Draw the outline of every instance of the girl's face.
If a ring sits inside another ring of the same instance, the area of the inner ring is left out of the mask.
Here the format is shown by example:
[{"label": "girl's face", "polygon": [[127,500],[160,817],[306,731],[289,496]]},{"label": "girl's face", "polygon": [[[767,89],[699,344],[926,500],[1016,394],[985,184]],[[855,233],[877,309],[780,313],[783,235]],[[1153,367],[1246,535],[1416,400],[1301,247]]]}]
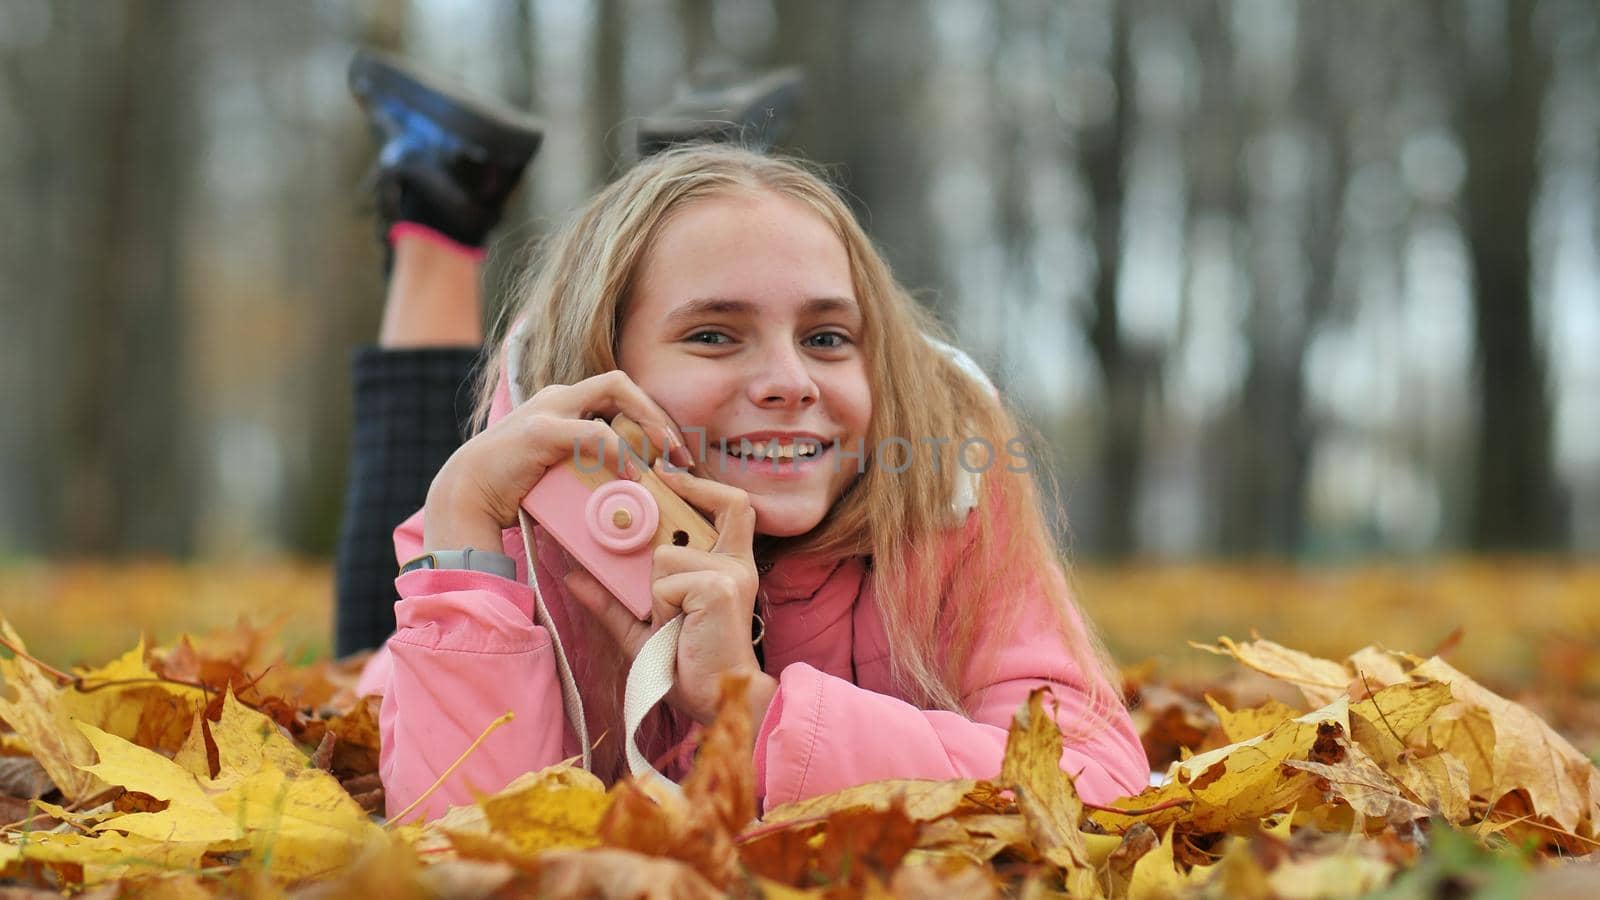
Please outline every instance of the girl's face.
[{"label": "girl's face", "polygon": [[[803,203],[768,191],[734,193],[700,200],[679,209],[660,231],[640,268],[625,309],[620,336],[619,366],[677,422],[697,460],[696,474],[747,490],[757,515],[757,533],[774,536],[799,536],[815,527],[858,474],[858,453],[865,441],[873,404],[861,344],[862,318],[853,287],[846,247],[824,220]],[[755,449],[787,448],[807,439],[823,448],[815,458],[769,460],[740,455],[744,439]]]}]

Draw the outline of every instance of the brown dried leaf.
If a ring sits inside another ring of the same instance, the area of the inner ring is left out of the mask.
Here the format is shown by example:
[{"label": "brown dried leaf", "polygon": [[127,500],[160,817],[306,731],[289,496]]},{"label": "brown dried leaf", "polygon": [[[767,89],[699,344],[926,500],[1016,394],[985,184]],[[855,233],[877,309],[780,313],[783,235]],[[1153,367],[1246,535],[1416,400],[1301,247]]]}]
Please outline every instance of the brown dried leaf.
[{"label": "brown dried leaf", "polygon": [[147,665],[145,644],[142,639],[136,647],[104,666],[79,672],[80,686],[63,692],[61,703],[69,716],[144,747],[167,753],[175,752],[183,741],[197,712],[205,706],[208,699],[204,691],[193,687],[157,681],[158,675]]},{"label": "brown dried leaf", "polygon": [[1339,663],[1317,657],[1262,639],[1239,644],[1225,636],[1218,638],[1218,645],[1207,645],[1190,641],[1191,647],[1219,655],[1230,656],[1245,666],[1275,679],[1293,684],[1299,688],[1312,706],[1325,706],[1346,695],[1350,680],[1350,673]]},{"label": "brown dried leaf", "polygon": [[37,798],[55,789],[55,785],[38,761],[30,757],[0,757],[0,794],[21,798]]},{"label": "brown dried leaf", "polygon": [[1284,764],[1290,767],[1314,773],[1326,781],[1330,795],[1344,802],[1360,814],[1396,824],[1428,817],[1429,810],[1407,798],[1404,789],[1357,745],[1345,744],[1342,758],[1338,762],[1326,763],[1309,760],[1286,760]]},{"label": "brown dried leaf", "polygon": [[692,867],[674,859],[657,857],[615,848],[596,848],[582,851],[554,852],[541,857],[534,890],[530,893],[537,896],[611,898],[634,900],[697,900],[725,896]]},{"label": "brown dried leaf", "polygon": [[1001,897],[997,880],[991,870],[960,857],[946,856],[925,862],[904,865],[896,870],[889,884],[889,888],[894,897],[904,900],[937,900],[953,897],[981,899]]},{"label": "brown dried leaf", "polygon": [[756,801],[751,747],[753,740],[749,711],[744,699],[748,681],[729,677],[723,680],[718,717],[702,736],[694,767],[683,783],[682,797],[667,793],[658,799],[651,796],[648,787],[627,778],[611,789],[611,804],[600,823],[599,834],[604,845],[683,860],[718,888],[726,888],[739,876],[738,857],[733,838],[754,818]]},{"label": "brown dried leaf", "polygon": [[928,821],[963,811],[987,810],[986,806],[971,800],[978,783],[972,780],[935,781],[912,779],[899,779],[875,782],[850,787],[834,793],[785,804],[766,811],[761,821],[769,825],[781,822],[825,818],[833,813],[857,807],[884,810],[899,802],[907,817],[915,821]]},{"label": "brown dried leaf", "polygon": [[[1521,790],[1527,794],[1536,815],[1547,817],[1564,829],[1593,839],[1600,820],[1600,773],[1591,761],[1527,708],[1493,693],[1435,656],[1410,671],[1412,676],[1430,678],[1450,685],[1451,694],[1463,708],[1453,724],[1447,722],[1430,728],[1434,745],[1451,752],[1465,763],[1476,794],[1486,779],[1487,785],[1482,795],[1492,802],[1510,791]],[[1470,740],[1470,749],[1462,748]]]}]

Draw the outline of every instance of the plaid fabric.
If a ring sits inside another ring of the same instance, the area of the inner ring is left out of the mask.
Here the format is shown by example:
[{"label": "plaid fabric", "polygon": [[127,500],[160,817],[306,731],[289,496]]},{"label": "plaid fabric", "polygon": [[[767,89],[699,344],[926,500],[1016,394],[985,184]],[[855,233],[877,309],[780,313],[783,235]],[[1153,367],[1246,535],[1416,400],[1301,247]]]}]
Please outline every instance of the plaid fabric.
[{"label": "plaid fabric", "polygon": [[392,530],[423,505],[433,477],[468,435],[480,350],[461,348],[425,348],[394,350],[369,345],[356,348],[351,355],[355,421],[336,559],[336,653],[342,655],[380,646],[395,629],[394,603],[399,599],[394,586],[397,570]]}]

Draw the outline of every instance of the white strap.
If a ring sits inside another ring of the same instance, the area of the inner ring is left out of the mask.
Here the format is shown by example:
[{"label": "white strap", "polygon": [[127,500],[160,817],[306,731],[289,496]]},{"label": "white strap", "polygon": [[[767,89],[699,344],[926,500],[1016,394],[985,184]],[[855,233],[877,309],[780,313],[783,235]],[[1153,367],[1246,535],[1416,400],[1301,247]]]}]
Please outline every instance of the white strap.
[{"label": "white strap", "polygon": [[651,636],[640,649],[627,676],[624,706],[625,746],[629,769],[636,778],[649,778],[674,791],[680,790],[678,785],[659,772],[639,750],[636,742],[637,732],[645,717],[670,691],[675,682],[676,652],[683,619],[681,613]]},{"label": "white strap", "polygon": [[[650,779],[674,792],[682,789],[656,770],[637,747],[637,733],[645,717],[666,695],[675,684],[676,652],[682,621],[682,615],[675,617],[647,640],[638,653],[627,675],[624,703],[624,745],[630,772],[637,778]],[[582,701],[557,631],[546,607],[538,584],[533,520],[525,510],[518,510],[530,580],[534,590],[536,620],[551,636],[567,719],[580,743],[582,766],[587,771],[592,770],[591,752]]]}]

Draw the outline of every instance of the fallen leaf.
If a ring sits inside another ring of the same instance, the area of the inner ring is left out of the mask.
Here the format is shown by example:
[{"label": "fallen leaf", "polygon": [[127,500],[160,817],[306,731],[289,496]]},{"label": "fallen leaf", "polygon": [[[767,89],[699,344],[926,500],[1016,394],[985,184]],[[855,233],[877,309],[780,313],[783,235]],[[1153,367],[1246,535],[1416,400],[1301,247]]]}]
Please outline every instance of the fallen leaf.
[{"label": "fallen leaf", "polygon": [[1284,765],[1318,775],[1327,783],[1329,793],[1366,817],[1397,823],[1425,818],[1429,815],[1429,810],[1405,796],[1405,788],[1381,768],[1358,745],[1346,745],[1342,759],[1335,763],[1325,763],[1308,760],[1285,760]]},{"label": "fallen leaf", "polygon": [[1273,678],[1297,686],[1312,706],[1325,706],[1346,695],[1351,675],[1341,663],[1320,658],[1262,639],[1239,644],[1227,637],[1219,637],[1217,645],[1208,645],[1190,641],[1190,646],[1213,654],[1229,656],[1249,668]]},{"label": "fallen leaf", "polygon": [[1265,733],[1283,722],[1293,718],[1297,715],[1296,711],[1276,700],[1270,699],[1265,703],[1255,707],[1234,711],[1230,711],[1208,694],[1204,699],[1215,714],[1229,743],[1239,742]]},{"label": "fallen leaf", "polygon": [[744,701],[747,680],[728,677],[722,681],[718,715],[711,726],[703,732],[693,768],[683,783],[681,796],[669,791],[652,797],[652,786],[625,778],[611,790],[611,801],[598,829],[603,843],[609,847],[651,853],[684,861],[717,888],[727,888],[739,875],[738,854],[732,837],[743,830],[755,816],[754,768],[750,750],[753,740],[749,711]]},{"label": "fallen leaf", "polygon": [[[62,689],[56,680],[22,657],[7,651],[0,655],[0,716],[20,735],[54,783],[69,800],[78,800],[104,790],[105,785],[82,767],[94,761],[93,748],[74,727],[61,699]],[[0,618],[0,634],[14,646],[27,650],[21,639],[4,618]]]},{"label": "fallen leaf", "polygon": [[[253,775],[238,781],[215,798],[215,809],[239,826],[252,852],[252,860],[276,880],[290,882],[329,875],[351,862],[366,849],[387,839],[384,834],[330,774],[310,767],[287,773],[263,758],[262,767]],[[106,823],[115,828],[123,820]]]},{"label": "fallen leaf", "polygon": [[[1566,830],[1591,838],[1596,837],[1596,826],[1600,819],[1600,774],[1593,762],[1527,708],[1486,689],[1436,656],[1412,669],[1410,675],[1448,683],[1452,696],[1471,709],[1455,720],[1457,724],[1443,740],[1450,746],[1440,746],[1466,762],[1470,776],[1475,762],[1481,766],[1487,753],[1489,790],[1483,795],[1492,803],[1507,791],[1525,790],[1536,814],[1547,817]],[[1463,757],[1460,748],[1464,738],[1478,738],[1473,757]],[[1482,727],[1474,729],[1466,723],[1487,720],[1493,740],[1485,747]]]},{"label": "fallen leaf", "polygon": [[907,817],[914,821],[927,821],[947,816],[962,810],[979,810],[985,808],[969,799],[977,785],[976,781],[964,779],[945,781],[894,779],[853,786],[834,793],[785,804],[766,811],[761,822],[768,825],[791,821],[826,817],[835,812],[856,808],[886,809],[898,802]]},{"label": "fallen leaf", "polygon": [[[113,832],[93,836],[41,832],[7,836],[18,843],[0,845],[0,851],[14,851],[16,860],[58,865],[81,867],[80,883],[90,885],[145,873],[158,873],[197,869],[208,846],[202,842],[161,841]],[[0,852],[1,860],[7,853]]]},{"label": "fallen leaf", "polygon": [[137,813],[120,816],[102,823],[96,829],[103,831],[110,828],[136,836],[158,841],[211,843],[237,840],[242,836],[239,826],[217,808],[196,776],[165,757],[84,723],[77,723],[78,730],[88,739],[100,760],[86,769],[107,783],[145,794],[168,803],[167,809],[159,813]]},{"label": "fallen leaf", "polygon": [[699,900],[703,898],[720,898],[725,896],[693,868],[675,859],[654,857],[616,848],[597,848],[583,851],[554,852],[542,857],[534,889],[529,895],[564,897],[637,898],[641,900]]},{"label": "fallen leaf", "polygon": [[506,839],[519,853],[531,856],[550,849],[580,849],[599,845],[598,829],[610,802],[602,783],[591,774],[569,766],[559,766],[541,771],[537,779],[514,790],[506,789],[478,800],[491,833]]},{"label": "fallen leaf", "polygon": [[230,688],[224,692],[221,714],[217,722],[206,721],[202,723],[216,745],[220,779],[253,774],[264,766],[288,773],[306,769],[309,764],[308,758],[269,718],[239,702]]},{"label": "fallen leaf", "polygon": [[1394,865],[1381,859],[1361,853],[1352,848],[1338,854],[1285,861],[1267,876],[1268,885],[1275,896],[1287,900],[1335,897],[1353,897],[1367,894],[1387,884],[1394,870]]},{"label": "fallen leaf", "polygon": [[1098,891],[1079,827],[1084,810],[1070,777],[1060,766],[1063,744],[1061,733],[1054,719],[1045,712],[1044,703],[1047,687],[1030,691],[1027,702],[1014,715],[997,785],[1013,791],[1031,839],[1041,856],[1062,870],[1070,892]]},{"label": "fallen leaf", "polygon": [[206,692],[196,688],[162,681],[146,662],[146,648],[142,638],[136,647],[102,667],[78,671],[79,686],[63,690],[61,697],[62,707],[70,717],[150,749],[170,753],[178,748],[189,730],[191,721],[207,702]]},{"label": "fallen leaf", "polygon": [[0,794],[21,798],[37,798],[56,788],[49,775],[37,761],[30,757],[0,757]]},{"label": "fallen leaf", "polygon": [[1154,900],[1176,897],[1185,889],[1187,878],[1176,869],[1172,842],[1176,828],[1168,828],[1152,848],[1138,856],[1133,864],[1127,890],[1128,900]]}]

